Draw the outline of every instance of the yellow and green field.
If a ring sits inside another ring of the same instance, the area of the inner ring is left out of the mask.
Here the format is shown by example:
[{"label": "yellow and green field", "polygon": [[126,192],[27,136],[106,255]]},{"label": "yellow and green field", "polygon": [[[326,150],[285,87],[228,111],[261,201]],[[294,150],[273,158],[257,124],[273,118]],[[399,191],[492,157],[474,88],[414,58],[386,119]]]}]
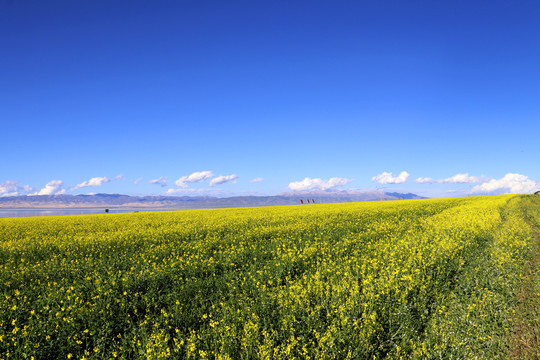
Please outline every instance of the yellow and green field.
[{"label": "yellow and green field", "polygon": [[510,357],[516,343],[514,333],[521,316],[518,301],[535,238],[529,223],[538,215],[540,200],[531,196],[495,196],[466,198],[168,212],[0,219],[0,359],[140,359],[275,359],[472,358],[489,359]]}]

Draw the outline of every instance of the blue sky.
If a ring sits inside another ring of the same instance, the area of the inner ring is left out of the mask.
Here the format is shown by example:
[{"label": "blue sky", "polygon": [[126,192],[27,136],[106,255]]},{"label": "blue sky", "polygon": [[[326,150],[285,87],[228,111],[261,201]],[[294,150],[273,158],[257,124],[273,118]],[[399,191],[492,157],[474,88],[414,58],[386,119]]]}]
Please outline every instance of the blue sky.
[{"label": "blue sky", "polygon": [[374,190],[408,191],[430,196],[446,196],[530,191],[539,190],[540,120],[540,3],[533,1],[152,1],[46,1],[0,0],[0,155],[0,196],[20,194],[97,193],[200,195],[276,194],[292,191]]}]

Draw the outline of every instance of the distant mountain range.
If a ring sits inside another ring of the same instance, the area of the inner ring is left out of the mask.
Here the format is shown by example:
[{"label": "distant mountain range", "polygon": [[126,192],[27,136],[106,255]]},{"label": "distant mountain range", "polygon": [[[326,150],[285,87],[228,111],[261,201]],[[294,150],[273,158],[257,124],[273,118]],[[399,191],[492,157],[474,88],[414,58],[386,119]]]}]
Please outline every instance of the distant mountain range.
[{"label": "distant mountain range", "polygon": [[304,203],[308,204],[352,202],[408,199],[420,199],[425,198],[411,193],[404,194],[398,193],[364,192],[353,193],[343,192],[315,192],[311,193],[289,193],[273,196],[238,196],[221,198],[211,197],[169,196],[134,196],[115,194],[76,195],[51,195],[29,196],[0,197],[0,209],[76,209],[99,208],[124,209],[197,209],[265,206],[291,205]]}]

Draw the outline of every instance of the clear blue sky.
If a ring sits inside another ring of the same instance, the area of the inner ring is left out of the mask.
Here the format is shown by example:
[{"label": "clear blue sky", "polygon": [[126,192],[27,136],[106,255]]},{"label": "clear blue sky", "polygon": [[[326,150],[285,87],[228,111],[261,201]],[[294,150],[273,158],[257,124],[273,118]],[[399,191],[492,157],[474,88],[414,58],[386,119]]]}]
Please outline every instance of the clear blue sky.
[{"label": "clear blue sky", "polygon": [[540,4],[536,1],[214,1],[51,1],[0,0],[0,195],[43,193],[206,194],[274,194],[296,190],[341,190],[382,188],[438,196],[472,193],[525,192],[538,189],[540,177]]}]

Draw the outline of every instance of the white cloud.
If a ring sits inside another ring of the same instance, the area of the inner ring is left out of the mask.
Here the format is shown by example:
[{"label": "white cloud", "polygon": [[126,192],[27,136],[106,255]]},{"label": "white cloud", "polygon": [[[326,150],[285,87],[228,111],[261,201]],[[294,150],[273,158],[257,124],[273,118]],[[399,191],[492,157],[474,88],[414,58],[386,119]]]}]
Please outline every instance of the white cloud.
[{"label": "white cloud", "polygon": [[323,190],[330,190],[335,188],[339,186],[343,186],[351,182],[353,180],[338,177],[334,177],[326,181],[319,178],[312,179],[307,176],[304,180],[296,182],[291,182],[288,187],[294,191],[300,191]]},{"label": "white cloud", "polygon": [[481,183],[487,180],[488,179],[484,176],[469,176],[468,173],[458,174],[457,174],[451,177],[442,180],[441,183]]},{"label": "white cloud", "polygon": [[256,183],[261,182],[265,179],[261,177],[258,177],[253,179],[252,178],[251,183]]},{"label": "white cloud", "polygon": [[166,187],[168,182],[167,178],[165,177],[160,177],[156,179],[154,179],[149,181],[150,184],[160,185],[162,187]]},{"label": "white cloud", "polygon": [[420,177],[415,180],[416,183],[431,183],[438,182],[438,181],[432,178],[428,177]]},{"label": "white cloud", "polygon": [[180,178],[175,182],[176,186],[185,188],[188,186],[187,183],[193,183],[200,182],[213,177],[215,175],[210,171],[202,171],[200,172],[195,172],[188,176],[183,176]]},{"label": "white cloud", "polygon": [[135,186],[136,185],[140,183],[140,180],[141,182],[143,178],[141,177],[137,179],[134,181]]},{"label": "white cloud", "polygon": [[127,179],[126,178],[124,174],[120,174],[118,175],[113,179],[118,180],[119,180],[123,181]]},{"label": "white cloud", "polygon": [[85,181],[84,182],[77,185],[72,189],[75,190],[86,187],[95,186],[100,186],[111,181],[109,178],[105,177],[94,177],[89,180]]},{"label": "white cloud", "polygon": [[381,184],[400,184],[406,182],[410,175],[406,171],[402,171],[399,175],[395,176],[390,172],[391,173],[383,172],[383,173],[373,177],[372,180],[377,182]]},{"label": "white cloud", "polygon": [[29,192],[33,191],[33,188],[27,185],[20,185],[20,181],[16,180],[9,180],[2,183],[0,183],[0,197],[9,196],[16,196],[28,194]]},{"label": "white cloud", "polygon": [[493,179],[475,187],[474,186],[470,193],[531,193],[540,189],[540,182],[534,181],[530,179],[525,175],[513,173],[509,173],[500,179]]},{"label": "white cloud", "polygon": [[235,184],[238,177],[238,175],[234,174],[231,175],[223,176],[221,175],[215,178],[210,181],[210,186],[213,186],[221,184],[232,181]]},{"label": "white cloud", "polygon": [[213,196],[218,197],[223,196],[227,196],[232,195],[228,192],[220,190],[222,189],[210,188],[202,188],[198,189],[190,188],[179,188],[175,189],[171,188],[166,191],[167,194],[172,195],[196,196]]},{"label": "white cloud", "polygon": [[61,180],[52,180],[43,188],[38,192],[32,195],[46,195],[63,194],[67,191],[61,187],[63,187],[63,181]]},{"label": "white cloud", "polygon": [[457,174],[451,177],[443,179],[435,179],[427,177],[420,177],[415,180],[416,183],[450,183],[455,184],[462,183],[460,184],[467,183],[480,183],[484,182],[489,179],[484,176],[471,176],[467,173],[463,173],[461,174]]}]

